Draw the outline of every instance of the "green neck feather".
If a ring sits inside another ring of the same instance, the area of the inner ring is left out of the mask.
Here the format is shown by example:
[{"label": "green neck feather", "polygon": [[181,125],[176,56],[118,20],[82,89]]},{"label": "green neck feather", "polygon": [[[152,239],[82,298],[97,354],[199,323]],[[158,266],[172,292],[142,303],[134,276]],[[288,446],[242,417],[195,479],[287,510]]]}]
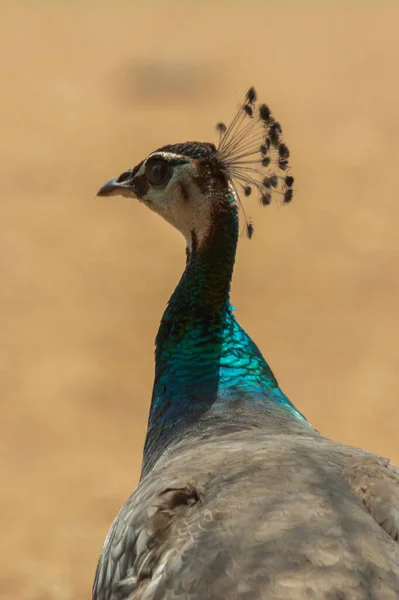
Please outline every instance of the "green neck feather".
[{"label": "green neck feather", "polygon": [[239,427],[240,419],[237,412],[245,415],[246,423],[257,427],[265,416],[270,420],[278,412],[277,419],[300,421],[307,424],[306,419],[299,413],[280,389],[272,372],[256,345],[236,321],[229,302],[230,288],[238,238],[238,212],[234,198],[229,198],[215,216],[208,237],[199,248],[194,233],[192,250],[189,254],[185,271],[169,302],[162,319],[156,342],[156,359],[154,387],[144,457],[145,472],[164,448],[193,427],[197,430],[203,421],[219,423],[228,416],[229,426]]}]

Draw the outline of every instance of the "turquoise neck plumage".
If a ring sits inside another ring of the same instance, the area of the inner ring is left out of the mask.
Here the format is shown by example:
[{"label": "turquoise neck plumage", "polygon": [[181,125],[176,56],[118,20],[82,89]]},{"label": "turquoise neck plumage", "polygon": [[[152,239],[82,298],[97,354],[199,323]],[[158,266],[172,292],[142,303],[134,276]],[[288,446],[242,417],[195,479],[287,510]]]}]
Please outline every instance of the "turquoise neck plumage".
[{"label": "turquoise neck plumage", "polygon": [[237,409],[252,409],[256,420],[259,409],[263,413],[275,409],[291,419],[306,421],[279,388],[277,381],[258,348],[237,322],[233,314],[229,299],[238,235],[238,216],[235,202],[232,196],[218,211],[213,219],[211,229],[205,242],[199,248],[193,231],[192,250],[188,255],[186,268],[163,316],[156,341],[156,354],[155,379],[144,456],[144,467],[148,458],[157,455],[187,427],[200,427],[202,419],[211,417],[217,421],[219,415],[230,410],[232,420]]}]

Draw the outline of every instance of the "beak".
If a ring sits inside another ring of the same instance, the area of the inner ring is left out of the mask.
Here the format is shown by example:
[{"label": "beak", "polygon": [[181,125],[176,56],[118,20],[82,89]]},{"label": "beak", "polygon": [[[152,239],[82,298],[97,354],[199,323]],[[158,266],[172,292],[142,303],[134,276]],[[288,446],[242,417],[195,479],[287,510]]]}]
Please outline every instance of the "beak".
[{"label": "beak", "polygon": [[118,182],[118,177],[110,180],[102,186],[98,192],[97,191],[97,196],[107,197],[115,195],[120,195],[131,198],[132,197],[137,197],[137,193],[134,187],[131,182]]}]

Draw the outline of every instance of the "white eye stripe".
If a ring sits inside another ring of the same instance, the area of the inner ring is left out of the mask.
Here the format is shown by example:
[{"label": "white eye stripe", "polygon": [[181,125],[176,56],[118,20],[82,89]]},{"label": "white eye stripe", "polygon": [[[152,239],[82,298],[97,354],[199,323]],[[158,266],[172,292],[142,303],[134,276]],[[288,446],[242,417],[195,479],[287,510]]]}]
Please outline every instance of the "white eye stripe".
[{"label": "white eye stripe", "polygon": [[142,165],[140,169],[137,174],[142,175],[145,171],[147,162],[151,159],[158,159],[163,160],[167,162],[171,162],[173,166],[173,162],[180,159],[185,162],[188,162],[188,157],[180,154],[170,152],[160,151],[154,151],[144,160]]},{"label": "white eye stripe", "polygon": [[178,154],[169,152],[161,151],[155,151],[149,155],[145,161],[146,162],[151,158],[159,158],[168,161],[172,161],[177,158],[183,158],[183,156]]}]

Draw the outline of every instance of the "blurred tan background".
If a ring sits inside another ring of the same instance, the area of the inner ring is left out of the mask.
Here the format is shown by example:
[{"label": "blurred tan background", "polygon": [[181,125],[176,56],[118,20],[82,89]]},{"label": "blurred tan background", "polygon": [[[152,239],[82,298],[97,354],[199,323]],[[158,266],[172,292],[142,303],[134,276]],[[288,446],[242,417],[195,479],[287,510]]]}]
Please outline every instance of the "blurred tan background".
[{"label": "blurred tan background", "polygon": [[165,143],[197,139],[215,142],[215,122],[230,119],[249,85],[254,85],[282,123],[291,154],[297,192],[291,207],[260,209],[251,198],[245,203],[257,229],[252,241],[241,238],[233,290],[238,317],[264,352],[285,391],[321,432],[338,440],[376,451],[399,463],[399,316],[398,229],[399,213],[399,120],[398,116],[399,4],[394,2],[177,2],[12,1],[0,3],[1,84],[0,318],[1,390],[0,487],[1,491],[0,598],[20,600],[74,600],[88,598],[98,555],[111,520],[137,483],[153,377],[153,342],[163,308],[184,266],[184,244],[178,233],[142,206],[124,198],[96,199],[94,194],[102,184]]}]

